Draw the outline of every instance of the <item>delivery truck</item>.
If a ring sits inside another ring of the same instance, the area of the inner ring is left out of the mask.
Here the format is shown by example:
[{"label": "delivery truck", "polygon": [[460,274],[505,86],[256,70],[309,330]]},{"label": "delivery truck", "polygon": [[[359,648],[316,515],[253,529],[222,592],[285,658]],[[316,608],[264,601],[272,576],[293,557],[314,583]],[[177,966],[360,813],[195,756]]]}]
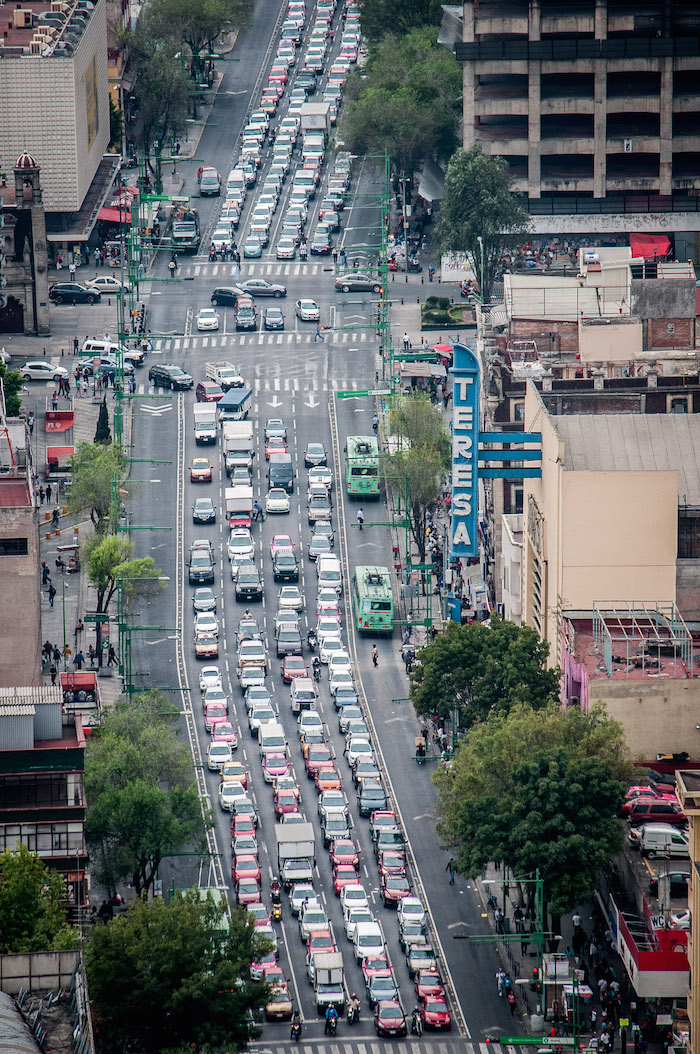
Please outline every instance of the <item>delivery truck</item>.
[{"label": "delivery truck", "polygon": [[241,484],[225,488],[224,495],[225,514],[230,527],[250,527],[252,521],[253,499],[253,487],[248,485]]},{"label": "delivery truck", "polygon": [[275,828],[277,851],[278,872],[280,880],[288,891],[293,884],[300,882],[312,882],[314,877],[315,857],[314,827],[310,822],[294,824],[277,824]]},{"label": "delivery truck", "polygon": [[193,407],[194,429],[195,441],[197,445],[215,444],[217,439],[217,430],[216,407],[214,403],[205,403],[203,404],[197,404]]},{"label": "delivery truck", "polygon": [[345,1003],[345,995],[343,965],[343,960],[341,952],[316,952],[314,956],[314,992],[317,1014],[325,1014],[327,1007],[332,1004],[341,1016],[343,1014]]},{"label": "delivery truck", "polygon": [[303,135],[308,131],[320,131],[326,139],[330,131],[330,102],[308,102],[302,104],[300,112],[301,128]]},{"label": "delivery truck", "polygon": [[243,387],[245,382],[238,369],[234,364],[226,360],[222,360],[210,363],[206,363],[205,372],[206,378],[211,380],[218,384],[225,392],[232,388],[239,388]]},{"label": "delivery truck", "polygon": [[241,466],[251,468],[255,451],[255,447],[252,422],[245,421],[225,421],[222,425],[222,445],[226,474],[230,475],[234,468]]},{"label": "delivery truck", "polygon": [[232,388],[216,403],[219,422],[223,422],[231,420],[238,421],[246,419],[250,410],[252,402],[252,388]]}]

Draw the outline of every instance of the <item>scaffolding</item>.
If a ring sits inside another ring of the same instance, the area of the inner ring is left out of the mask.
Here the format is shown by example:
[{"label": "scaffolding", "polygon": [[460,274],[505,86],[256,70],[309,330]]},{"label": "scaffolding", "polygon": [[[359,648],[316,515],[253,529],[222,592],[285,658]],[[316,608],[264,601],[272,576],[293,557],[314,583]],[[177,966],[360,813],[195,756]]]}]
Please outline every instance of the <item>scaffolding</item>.
[{"label": "scaffolding", "polygon": [[674,678],[691,677],[693,668],[693,638],[674,602],[625,602],[594,603],[593,608],[593,638],[610,679],[615,674],[629,677],[645,678],[659,676],[662,669],[667,669],[669,664],[661,662],[662,658],[670,661]]}]

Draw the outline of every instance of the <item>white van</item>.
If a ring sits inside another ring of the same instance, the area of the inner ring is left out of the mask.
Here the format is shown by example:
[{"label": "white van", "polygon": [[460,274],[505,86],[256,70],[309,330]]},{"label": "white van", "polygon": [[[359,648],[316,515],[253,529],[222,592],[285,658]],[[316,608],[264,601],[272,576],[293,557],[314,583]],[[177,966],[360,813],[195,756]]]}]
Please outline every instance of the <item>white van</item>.
[{"label": "white van", "polygon": [[[107,339],[91,338],[87,337],[83,343],[80,356],[93,358],[118,360],[119,350],[119,345]],[[142,343],[139,348],[131,349],[127,347],[122,347],[123,362],[138,366],[143,364],[146,355]]]},{"label": "white van", "polygon": [[339,596],[342,589],[342,572],[340,562],[337,556],[331,555],[320,555],[316,562],[318,581],[318,588],[333,588]]},{"label": "white van", "polygon": [[245,198],[246,188],[246,182],[245,175],[240,168],[234,168],[229,173],[227,180],[226,188],[227,196],[234,196],[240,193]]},{"label": "white van", "polygon": [[384,940],[380,925],[376,922],[358,922],[354,929],[353,939],[354,953],[357,960],[361,962],[363,958],[382,956],[384,952]]},{"label": "white van", "polygon": [[304,710],[315,709],[316,703],[316,694],[314,683],[311,678],[305,677],[300,678],[293,678],[291,686],[291,706],[292,712],[297,714]]},{"label": "white van", "polygon": [[638,839],[640,851],[651,859],[655,857],[674,857],[689,858],[689,844],[687,835],[670,824],[644,824],[638,830]]},{"label": "white van", "polygon": [[261,758],[268,752],[283,753],[287,753],[287,744],[283,728],[278,722],[261,725],[258,734],[259,750]]}]

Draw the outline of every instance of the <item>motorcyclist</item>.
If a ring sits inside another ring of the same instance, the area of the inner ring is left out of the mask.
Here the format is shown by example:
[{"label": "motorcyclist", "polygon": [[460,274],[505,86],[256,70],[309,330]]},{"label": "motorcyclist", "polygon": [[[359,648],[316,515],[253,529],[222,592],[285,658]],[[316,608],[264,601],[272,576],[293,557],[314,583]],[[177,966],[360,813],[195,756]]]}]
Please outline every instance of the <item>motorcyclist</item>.
[{"label": "motorcyclist", "polygon": [[422,1033],[422,1023],[420,1015],[420,1011],[418,1007],[415,1007],[412,1012],[411,1027],[411,1033],[420,1036]]},{"label": "motorcyclist", "polygon": [[316,682],[320,682],[321,672],[321,663],[319,657],[315,656],[312,662],[312,669],[314,678]]},{"label": "motorcyclist", "polygon": [[337,1026],[338,1014],[334,1004],[330,1003],[326,1010],[324,1034],[334,1034]]},{"label": "motorcyclist", "polygon": [[301,259],[306,261],[308,254],[308,250],[306,244],[302,243],[299,250]]},{"label": "motorcyclist", "polygon": [[317,643],[317,635],[315,629],[311,628],[307,634],[307,646],[311,649],[316,647]]},{"label": "motorcyclist", "polygon": [[271,892],[271,899],[273,903],[281,903],[281,896],[280,885],[278,880],[276,877],[272,879],[270,888]]},{"label": "motorcyclist", "polygon": [[348,1021],[353,1022],[359,1020],[360,1003],[355,993],[353,993],[348,1003]]},{"label": "motorcyclist", "polygon": [[291,1024],[290,1038],[298,1041],[301,1036],[302,1028],[300,1015],[298,1011],[295,1011],[292,1017]]}]

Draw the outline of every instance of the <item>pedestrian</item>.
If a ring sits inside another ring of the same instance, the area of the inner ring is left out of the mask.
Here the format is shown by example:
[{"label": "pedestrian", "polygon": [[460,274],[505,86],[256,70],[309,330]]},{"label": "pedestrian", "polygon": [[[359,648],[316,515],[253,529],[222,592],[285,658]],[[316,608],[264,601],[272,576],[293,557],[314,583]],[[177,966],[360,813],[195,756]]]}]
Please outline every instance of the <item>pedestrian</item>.
[{"label": "pedestrian", "polygon": [[500,966],[497,971],[495,976],[499,998],[503,996],[505,989],[505,985],[506,975],[504,970]]},{"label": "pedestrian", "polygon": [[77,643],[78,636],[84,629],[84,623],[82,619],[78,617],[74,631],[74,635]]},{"label": "pedestrian", "polygon": [[64,381],[64,393],[67,399],[70,397],[70,381],[68,377]]},{"label": "pedestrian", "polygon": [[54,600],[56,593],[55,587],[51,584],[48,591],[48,596],[50,605],[53,609],[54,604]]},{"label": "pedestrian", "polygon": [[404,351],[408,351],[410,347],[410,340],[409,336],[406,331],[403,336],[403,345]]},{"label": "pedestrian", "polygon": [[590,1014],[590,1019],[591,1031],[594,1036],[597,1031],[597,1021],[598,1017],[596,1009],[592,1007]]},{"label": "pedestrian", "polygon": [[362,509],[359,509],[357,513],[357,521],[359,526],[359,530],[362,531],[364,522],[364,513]]},{"label": "pedestrian", "polygon": [[42,561],[42,585],[45,586],[47,585],[49,580],[50,580],[49,569],[45,561]]},{"label": "pedestrian", "polygon": [[379,656],[378,651],[376,644],[372,645],[372,659],[374,667],[378,667],[378,660]]},{"label": "pedestrian", "polygon": [[54,528],[58,528],[59,524],[60,515],[58,506],[56,506],[52,513],[52,525]]},{"label": "pedestrian", "polygon": [[104,267],[105,261],[105,252],[103,248],[101,248],[99,254],[99,262],[101,267]]},{"label": "pedestrian", "polygon": [[40,504],[42,505],[44,504],[45,496],[45,492],[42,484],[39,488],[39,492]]},{"label": "pedestrian", "polygon": [[58,393],[54,390],[53,394],[51,398],[52,409],[55,411],[57,409],[58,399]]},{"label": "pedestrian", "polygon": [[500,908],[496,907],[494,911],[494,918],[495,928],[497,933],[503,933],[503,914]]},{"label": "pedestrian", "polygon": [[57,645],[53,644],[52,657],[55,662],[60,662],[61,657],[61,653]]},{"label": "pedestrian", "polygon": [[379,417],[375,414],[373,418],[372,425],[375,436],[378,434],[379,424]]},{"label": "pedestrian", "polygon": [[33,433],[35,422],[35,416],[34,411],[30,411],[28,415],[27,422],[29,430],[30,437]]},{"label": "pedestrian", "polygon": [[76,271],[76,266],[74,262],[69,263],[69,272],[71,281],[74,280]]},{"label": "pedestrian", "polygon": [[52,487],[50,481],[46,487],[46,492],[45,490],[47,504],[51,502],[53,492]]},{"label": "pedestrian", "polygon": [[[77,337],[76,336],[73,340],[73,353],[74,355],[78,355],[79,347],[79,342]],[[78,367],[76,365],[76,371],[78,371]]]},{"label": "pedestrian", "polygon": [[320,325],[320,323],[317,323],[316,330],[314,338],[314,342],[320,339],[323,343],[324,341]]},{"label": "pedestrian", "polygon": [[57,670],[56,665],[52,663],[50,670],[51,682],[52,686],[55,686],[56,682]]},{"label": "pedestrian", "polygon": [[90,661],[90,666],[94,668],[95,662],[96,653],[94,648],[92,644],[90,644],[88,650],[88,657]]},{"label": "pedestrian", "polygon": [[118,665],[118,661],[116,655],[115,650],[113,645],[109,645],[108,654],[108,666],[114,665]]},{"label": "pedestrian", "polygon": [[52,654],[53,646],[47,638],[42,648],[42,652],[46,662],[50,661]]},{"label": "pedestrian", "polygon": [[99,248],[97,245],[94,250],[94,259],[96,268],[99,264],[100,253]]},{"label": "pedestrian", "polygon": [[[449,884],[454,886],[455,878],[455,864],[453,858],[450,858],[446,866],[445,870],[449,872]],[[505,973],[504,976],[505,979]]]},{"label": "pedestrian", "polygon": [[79,671],[80,669],[81,671],[84,660],[84,655],[82,650],[77,650],[74,657],[73,661]]},{"label": "pedestrian", "polygon": [[510,1008],[511,1016],[513,1017],[515,1013],[516,1007],[516,998],[514,993],[511,988],[507,995],[507,1001]]},{"label": "pedestrian", "polygon": [[574,932],[582,928],[582,919],[579,913],[576,910],[572,916],[571,922],[574,928]]}]

